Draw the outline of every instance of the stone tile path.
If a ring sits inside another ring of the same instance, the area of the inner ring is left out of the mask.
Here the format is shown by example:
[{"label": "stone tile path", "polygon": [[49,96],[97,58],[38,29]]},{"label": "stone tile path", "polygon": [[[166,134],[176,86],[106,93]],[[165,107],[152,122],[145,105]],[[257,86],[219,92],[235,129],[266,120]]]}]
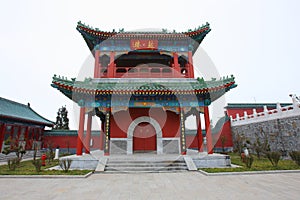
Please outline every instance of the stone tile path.
[{"label": "stone tile path", "polygon": [[20,178],[0,178],[0,190],[1,194],[0,199],[94,199],[98,198],[103,199],[198,199],[256,199],[300,199],[300,173],[271,174],[251,175],[239,175],[217,176],[211,177],[205,176],[198,172],[185,172],[183,173],[162,173],[128,174],[94,174],[88,178],[84,179],[74,178],[66,179]]}]

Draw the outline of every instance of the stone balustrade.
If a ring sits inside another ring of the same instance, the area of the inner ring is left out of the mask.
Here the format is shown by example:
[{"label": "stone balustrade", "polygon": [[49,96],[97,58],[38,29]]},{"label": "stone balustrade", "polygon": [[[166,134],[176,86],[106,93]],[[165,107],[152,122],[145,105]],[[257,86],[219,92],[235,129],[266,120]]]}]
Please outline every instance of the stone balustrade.
[{"label": "stone balustrade", "polygon": [[248,114],[245,110],[244,115],[245,116],[240,117],[238,113],[234,119],[233,116],[230,116],[231,122],[231,126],[237,126],[249,124],[253,123],[257,123],[276,119],[279,119],[291,117],[300,116],[300,103],[296,96],[294,95],[290,97],[292,97],[293,104],[290,106],[281,107],[280,103],[277,103],[276,109],[270,110],[267,109],[267,106],[264,106],[264,108],[263,112],[257,112],[256,109],[253,109],[253,114],[248,115]]}]

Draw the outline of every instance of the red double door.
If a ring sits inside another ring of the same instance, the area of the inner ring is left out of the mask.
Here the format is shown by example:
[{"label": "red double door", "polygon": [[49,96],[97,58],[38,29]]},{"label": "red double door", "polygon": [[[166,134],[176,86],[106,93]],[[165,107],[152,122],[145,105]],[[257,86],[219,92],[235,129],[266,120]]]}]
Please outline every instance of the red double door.
[{"label": "red double door", "polygon": [[141,122],[143,123],[138,124],[134,130],[133,141],[133,151],[137,152],[141,152],[156,151],[156,133],[154,128],[150,123],[146,122]]}]

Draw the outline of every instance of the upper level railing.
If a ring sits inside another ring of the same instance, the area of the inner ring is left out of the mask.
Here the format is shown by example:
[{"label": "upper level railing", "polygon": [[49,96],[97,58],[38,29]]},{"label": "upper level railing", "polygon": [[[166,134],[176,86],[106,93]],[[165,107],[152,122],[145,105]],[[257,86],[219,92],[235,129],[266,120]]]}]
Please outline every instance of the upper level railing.
[{"label": "upper level railing", "polygon": [[[163,67],[117,67],[119,68],[114,68],[113,75],[116,78],[188,78],[189,76],[188,70],[186,68],[182,68],[180,72],[175,71],[173,68]],[[102,68],[100,72],[100,78],[107,78],[108,76],[108,69],[106,68]]]},{"label": "upper level railing", "polygon": [[294,95],[292,96],[293,104],[289,106],[281,107],[280,103],[277,103],[276,108],[277,109],[268,110],[266,105],[264,108],[263,112],[261,112],[257,113],[256,109],[253,109],[253,114],[249,115],[248,115],[246,111],[244,112],[244,116],[240,117],[239,114],[236,114],[236,117],[230,116],[231,120],[231,125],[234,126],[244,125],[248,124],[255,123],[272,120],[277,119],[285,118],[289,117],[300,116],[300,103],[296,96]]}]

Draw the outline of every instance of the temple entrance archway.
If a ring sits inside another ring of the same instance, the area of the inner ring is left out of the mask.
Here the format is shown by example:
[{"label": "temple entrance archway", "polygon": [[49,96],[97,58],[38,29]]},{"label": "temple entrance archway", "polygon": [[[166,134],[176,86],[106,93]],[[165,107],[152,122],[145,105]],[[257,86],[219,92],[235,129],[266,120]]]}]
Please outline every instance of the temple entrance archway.
[{"label": "temple entrance archway", "polygon": [[[162,154],[163,150],[162,135],[162,131],[160,126],[158,122],[152,118],[147,116],[143,116],[143,117],[136,118],[129,126],[127,134],[127,154],[132,154],[134,150],[139,151],[139,150],[143,151],[147,151],[156,150],[157,154]],[[157,140],[153,142],[153,138],[154,140],[156,139]],[[155,149],[155,146],[152,145],[157,145]]]}]

